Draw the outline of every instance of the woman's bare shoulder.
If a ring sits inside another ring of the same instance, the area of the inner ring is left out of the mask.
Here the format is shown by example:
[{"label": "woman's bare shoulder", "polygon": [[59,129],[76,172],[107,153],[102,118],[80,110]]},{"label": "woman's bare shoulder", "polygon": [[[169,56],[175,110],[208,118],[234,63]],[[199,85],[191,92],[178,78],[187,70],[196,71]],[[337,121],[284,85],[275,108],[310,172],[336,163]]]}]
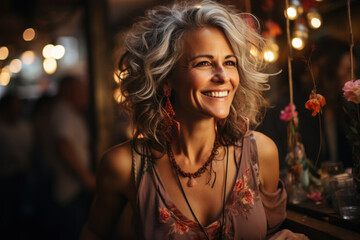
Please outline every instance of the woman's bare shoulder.
[{"label": "woman's bare shoulder", "polygon": [[110,190],[127,192],[128,188],[132,183],[132,150],[131,141],[126,141],[126,142],[112,147],[104,153],[100,161],[99,168],[97,172],[97,185]]},{"label": "woman's bare shoulder", "polygon": [[265,188],[268,192],[272,192],[276,190],[278,185],[279,173],[279,161],[278,150],[276,145],[273,140],[268,137],[262,133],[256,131],[252,131],[256,140],[257,145],[259,165],[260,171],[260,180]]}]

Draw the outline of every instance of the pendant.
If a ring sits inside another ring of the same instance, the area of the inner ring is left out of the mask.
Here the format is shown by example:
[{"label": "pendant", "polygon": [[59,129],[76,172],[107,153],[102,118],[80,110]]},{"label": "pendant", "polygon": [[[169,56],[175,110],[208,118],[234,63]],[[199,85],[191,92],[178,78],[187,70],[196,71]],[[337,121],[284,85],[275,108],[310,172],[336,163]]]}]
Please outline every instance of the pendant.
[{"label": "pendant", "polygon": [[189,187],[192,187],[196,185],[197,183],[197,181],[192,177],[190,177],[187,183],[188,188]]}]

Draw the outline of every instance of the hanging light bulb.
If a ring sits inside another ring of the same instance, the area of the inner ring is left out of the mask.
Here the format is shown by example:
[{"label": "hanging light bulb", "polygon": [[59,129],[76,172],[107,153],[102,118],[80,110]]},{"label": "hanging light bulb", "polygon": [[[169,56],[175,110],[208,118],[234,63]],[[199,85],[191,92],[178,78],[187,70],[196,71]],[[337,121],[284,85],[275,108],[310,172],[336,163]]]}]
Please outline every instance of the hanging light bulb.
[{"label": "hanging light bulb", "polygon": [[322,23],[321,15],[320,15],[316,9],[312,8],[310,8],[306,15],[308,23],[308,24],[311,28],[316,29],[320,27]]},{"label": "hanging light bulb", "polygon": [[285,12],[285,16],[289,19],[291,20],[295,20],[296,19],[302,14],[303,10],[302,6],[299,0],[290,0],[290,1],[289,5]]},{"label": "hanging light bulb", "polygon": [[295,27],[291,43],[294,49],[301,50],[305,47],[306,42],[308,38],[308,30],[305,24],[300,22],[298,22],[295,26]]}]

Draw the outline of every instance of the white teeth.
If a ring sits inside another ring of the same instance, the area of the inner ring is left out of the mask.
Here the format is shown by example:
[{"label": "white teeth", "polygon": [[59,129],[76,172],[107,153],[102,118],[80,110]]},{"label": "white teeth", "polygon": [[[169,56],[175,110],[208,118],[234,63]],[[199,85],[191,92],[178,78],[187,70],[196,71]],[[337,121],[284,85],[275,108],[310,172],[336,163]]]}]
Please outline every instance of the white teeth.
[{"label": "white teeth", "polygon": [[226,97],[228,95],[228,91],[218,91],[214,92],[207,92],[203,93],[207,96],[212,97]]}]

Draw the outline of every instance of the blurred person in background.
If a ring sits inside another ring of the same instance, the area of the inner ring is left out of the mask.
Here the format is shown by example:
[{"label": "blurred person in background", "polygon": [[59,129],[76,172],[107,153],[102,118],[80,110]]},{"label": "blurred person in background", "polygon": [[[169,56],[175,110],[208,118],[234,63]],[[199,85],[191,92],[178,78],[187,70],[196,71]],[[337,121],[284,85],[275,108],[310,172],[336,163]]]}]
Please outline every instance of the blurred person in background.
[{"label": "blurred person in background", "polygon": [[23,103],[15,93],[8,93],[4,95],[0,101],[0,196],[0,239],[17,239],[20,235],[19,229],[22,223],[22,199],[25,192],[27,177],[29,171],[31,151],[32,141],[32,133],[30,125],[25,121],[21,117],[23,107]]},{"label": "blurred person in background", "polygon": [[95,188],[95,177],[91,169],[89,150],[89,134],[86,122],[83,116],[84,111],[88,105],[88,88],[85,80],[78,77],[68,75],[63,77],[59,83],[58,95],[56,96],[54,104],[50,114],[51,140],[51,149],[49,159],[51,159],[53,179],[53,196],[56,204],[55,219],[59,231],[55,238],[69,240],[78,238],[81,227],[85,222]]}]

